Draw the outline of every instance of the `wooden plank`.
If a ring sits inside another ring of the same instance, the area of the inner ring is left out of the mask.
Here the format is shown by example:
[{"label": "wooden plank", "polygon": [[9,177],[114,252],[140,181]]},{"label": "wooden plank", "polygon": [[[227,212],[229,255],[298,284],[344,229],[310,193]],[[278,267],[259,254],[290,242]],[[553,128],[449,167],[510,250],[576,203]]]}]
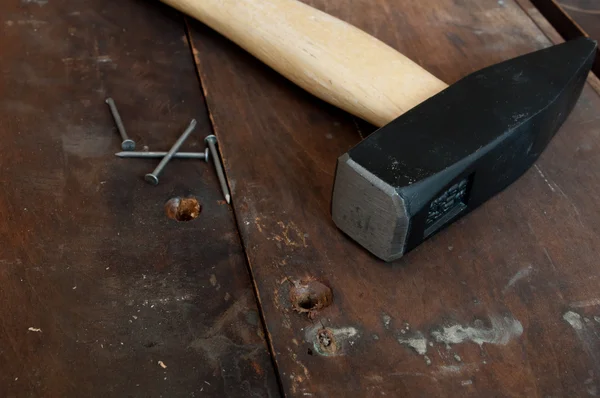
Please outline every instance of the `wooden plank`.
[{"label": "wooden plank", "polygon": [[[104,98],[113,96],[131,135],[141,148],[146,145],[155,150],[167,150],[194,117],[199,126],[185,145],[185,150],[204,150],[203,138],[211,132],[182,17],[167,7],[136,2],[107,2],[100,0],[7,1],[0,5],[0,171],[0,362],[0,396],[5,397],[120,397],[201,396],[277,396],[277,384],[231,208],[223,204],[213,169],[198,161],[174,161],[165,169],[160,186],[152,187],[143,181],[144,174],[152,170],[159,161],[118,159],[114,156],[121,144]],[[166,217],[164,205],[172,197],[196,196],[203,208],[197,220],[179,223]]]},{"label": "wooden plank", "polygon": [[562,9],[556,1],[552,0],[533,0],[531,1],[559,32],[563,36],[568,39],[583,36],[584,32],[574,19]]},{"label": "wooden plank", "polygon": [[588,0],[563,0],[557,3],[590,37],[596,40],[600,40],[600,7],[597,2]]},{"label": "wooden plank", "polygon": [[[596,251],[600,244],[598,208],[600,97],[587,86],[572,116],[539,161],[519,181],[478,210],[392,265],[376,260],[338,231],[331,220],[329,207],[336,158],[372,130],[346,114],[311,97],[202,24],[190,22],[196,58],[233,193],[234,206],[286,395],[293,396],[579,396],[598,392],[600,313],[598,294],[600,282]],[[551,44],[517,4],[509,0],[400,2],[385,0],[366,2],[312,0],[308,3],[354,24],[395,47],[449,84],[480,68]],[[309,313],[301,311],[319,301],[313,298],[291,303],[290,290],[313,278],[332,289],[332,305]]]}]

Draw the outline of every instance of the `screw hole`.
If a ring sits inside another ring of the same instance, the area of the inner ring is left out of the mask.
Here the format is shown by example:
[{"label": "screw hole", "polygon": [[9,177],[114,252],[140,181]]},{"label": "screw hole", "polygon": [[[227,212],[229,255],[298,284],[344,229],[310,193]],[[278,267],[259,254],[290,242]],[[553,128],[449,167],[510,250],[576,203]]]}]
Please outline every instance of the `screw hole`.
[{"label": "screw hole", "polygon": [[299,307],[304,309],[309,310],[313,309],[316,305],[317,301],[312,299],[311,295],[307,295],[303,297],[300,297],[298,301],[298,305]]},{"label": "screw hole", "polygon": [[332,331],[326,328],[325,328],[318,331],[316,336],[320,351],[328,355],[334,354],[338,351],[338,347],[334,335]]},{"label": "screw hole", "polygon": [[333,340],[330,332],[326,330],[322,330],[324,331],[319,332],[318,337],[320,344],[324,347],[329,347],[332,343]]},{"label": "screw hole", "polygon": [[332,303],[332,292],[330,288],[322,283],[313,279],[309,279],[305,281],[297,281],[293,282],[293,286],[290,291],[290,300],[295,310],[302,313],[309,313],[310,317],[314,316],[314,312],[322,309],[328,306]]},{"label": "screw hole", "polygon": [[167,216],[172,219],[178,221],[182,222],[190,221],[196,219],[199,215],[201,211],[201,206],[197,199],[192,197],[184,198],[177,197],[169,200],[165,205],[165,211]]}]

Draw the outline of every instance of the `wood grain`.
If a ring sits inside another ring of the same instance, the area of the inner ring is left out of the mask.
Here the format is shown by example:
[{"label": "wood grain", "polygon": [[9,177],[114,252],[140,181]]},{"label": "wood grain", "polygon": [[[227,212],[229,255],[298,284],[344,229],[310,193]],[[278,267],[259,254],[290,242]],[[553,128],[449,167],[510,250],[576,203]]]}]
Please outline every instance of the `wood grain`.
[{"label": "wood grain", "polygon": [[[236,216],[261,302],[284,389],[288,396],[582,396],[598,393],[600,313],[600,280],[596,250],[600,244],[598,204],[600,182],[599,95],[587,86],[576,109],[534,168],[507,190],[406,257],[390,265],[374,259],[337,230],[331,220],[329,206],[336,158],[373,130],[342,111],[312,97],[206,26],[190,21],[196,59],[233,194]],[[397,2],[386,0],[363,2],[311,0],[307,2],[362,29],[402,52],[433,74],[450,83],[482,67],[550,45],[546,37],[514,1],[450,1]],[[317,282],[332,289],[332,304],[324,307],[316,291],[296,303],[289,302]]]},{"label": "wood grain", "polygon": [[[184,150],[204,150],[203,138],[211,131],[181,15],[169,8],[141,1],[66,0],[36,1],[9,0],[0,5],[0,287],[0,397],[111,397],[276,396],[278,388],[231,209],[220,202],[220,190],[212,169],[199,161],[174,161],[165,168],[160,186],[152,188],[142,178],[158,164],[156,160],[117,159],[113,154],[120,150],[120,139],[104,99],[114,97],[131,136],[141,149],[146,145],[155,150],[167,150],[194,117],[200,122]],[[198,219],[188,222],[176,222],[166,217],[164,205],[171,197],[195,195],[203,207]]]}]

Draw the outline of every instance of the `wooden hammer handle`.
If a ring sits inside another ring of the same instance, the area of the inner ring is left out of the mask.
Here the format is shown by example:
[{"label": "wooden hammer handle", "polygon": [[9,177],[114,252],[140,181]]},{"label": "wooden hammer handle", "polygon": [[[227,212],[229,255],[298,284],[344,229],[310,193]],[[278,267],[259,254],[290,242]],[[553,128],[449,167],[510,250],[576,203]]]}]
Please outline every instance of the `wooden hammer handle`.
[{"label": "wooden hammer handle", "polygon": [[319,98],[378,126],[383,126],[415,106],[446,88],[446,84],[391,47],[353,26],[296,0],[161,0],[173,7],[211,27],[296,84]]}]

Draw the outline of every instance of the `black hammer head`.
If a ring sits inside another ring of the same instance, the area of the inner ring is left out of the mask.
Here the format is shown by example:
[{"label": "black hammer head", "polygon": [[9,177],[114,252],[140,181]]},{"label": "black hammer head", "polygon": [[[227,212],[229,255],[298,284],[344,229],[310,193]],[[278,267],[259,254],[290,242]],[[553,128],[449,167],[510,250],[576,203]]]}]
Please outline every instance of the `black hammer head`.
[{"label": "black hammer head", "polygon": [[339,228],[376,256],[386,261],[397,259],[448,225],[465,215],[508,186],[532,166],[572,110],[580,95],[595,55],[596,43],[585,37],[521,56],[483,69],[464,78],[378,130],[338,159],[332,202],[332,218]]}]

